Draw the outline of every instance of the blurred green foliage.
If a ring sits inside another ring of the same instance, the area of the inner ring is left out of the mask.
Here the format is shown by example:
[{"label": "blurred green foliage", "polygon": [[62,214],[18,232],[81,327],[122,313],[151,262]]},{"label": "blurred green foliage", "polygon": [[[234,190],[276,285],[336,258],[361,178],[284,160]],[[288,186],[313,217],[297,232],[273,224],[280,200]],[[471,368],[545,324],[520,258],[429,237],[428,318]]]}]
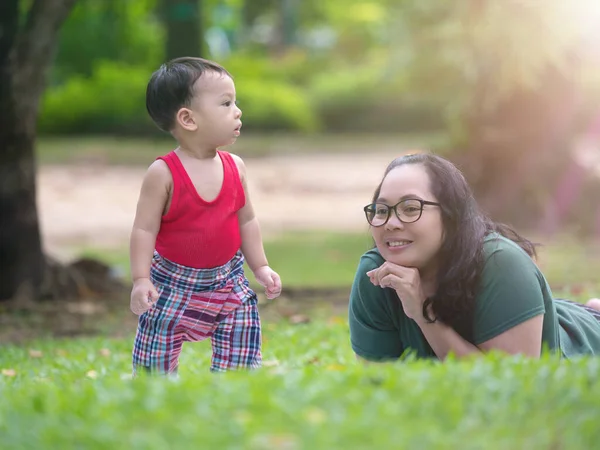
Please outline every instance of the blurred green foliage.
[{"label": "blurred green foliage", "polygon": [[[224,64],[236,76],[249,125],[258,129],[316,130],[415,131],[446,127],[454,131],[457,142],[465,142],[469,117],[487,116],[502,102],[516,93],[544,90],[544,76],[550,67],[564,71],[591,96],[583,103],[596,104],[600,96],[599,60],[590,61],[590,28],[583,19],[599,9],[583,1],[576,8],[557,0],[530,3],[511,0],[505,2],[380,0],[285,1],[209,0],[201,2],[206,56]],[[136,131],[153,129],[145,118],[142,92],[151,73],[163,61],[165,38],[156,0],[79,0],[61,33],[59,49],[42,115],[41,131],[51,133],[98,131]],[[59,108],[77,116],[77,120],[63,120],[65,113],[56,115]],[[105,107],[107,91],[113,108]],[[88,100],[97,98],[97,108]],[[88,90],[87,100],[79,91]],[[109,81],[118,86],[108,88]]]},{"label": "blurred green foliage", "polygon": [[143,68],[101,59],[92,70],[90,76],[74,75],[68,78],[65,83],[47,90],[42,108],[39,126],[41,131],[51,131],[57,133],[94,133],[128,131],[149,127],[151,123],[145,109],[145,86],[147,82],[147,71]]},{"label": "blurred green foliage", "polygon": [[163,56],[164,35],[161,24],[154,13],[157,0],[105,0],[101,2],[90,0],[78,0],[72,12],[61,30],[58,53],[54,68],[52,80],[55,85],[63,84],[73,77],[92,77],[99,63],[109,61],[148,69],[160,63]]},{"label": "blurred green foliage", "polygon": [[[527,227],[542,214],[568,162],[575,137],[585,132],[591,119],[600,113],[600,54],[598,50],[600,7],[590,0],[569,4],[561,0],[482,2],[475,0],[444,2],[437,0],[284,0],[207,0],[200,2],[205,56],[223,64],[235,76],[240,104],[244,112],[244,129],[253,131],[419,133],[444,130],[448,137],[441,150],[460,163],[491,216]],[[63,30],[51,82],[42,102],[40,131],[45,134],[83,134],[90,133],[159,134],[146,114],[144,97],[147,80],[164,59],[165,28],[158,13],[158,0],[79,0]],[[587,193],[598,190],[597,176],[583,189],[579,205],[594,203]],[[595,212],[589,208],[576,218],[591,230]]]}]

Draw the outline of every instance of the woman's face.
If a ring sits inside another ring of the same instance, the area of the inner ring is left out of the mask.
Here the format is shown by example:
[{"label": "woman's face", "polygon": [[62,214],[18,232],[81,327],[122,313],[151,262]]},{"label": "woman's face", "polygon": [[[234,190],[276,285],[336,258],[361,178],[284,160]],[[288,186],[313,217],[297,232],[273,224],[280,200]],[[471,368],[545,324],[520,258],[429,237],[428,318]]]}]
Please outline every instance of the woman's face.
[{"label": "woman's face", "polygon": [[[416,268],[422,271],[431,269],[435,270],[436,264],[436,256],[443,242],[443,226],[440,206],[424,205],[421,216],[415,223],[401,223],[394,211],[391,211],[389,219],[385,225],[378,227],[371,227],[373,237],[378,249],[385,260],[398,265]],[[405,199],[418,199],[433,202],[438,202],[431,192],[429,176],[424,166],[420,164],[407,164],[395,168],[389,172],[383,181],[377,202],[392,206]]]}]

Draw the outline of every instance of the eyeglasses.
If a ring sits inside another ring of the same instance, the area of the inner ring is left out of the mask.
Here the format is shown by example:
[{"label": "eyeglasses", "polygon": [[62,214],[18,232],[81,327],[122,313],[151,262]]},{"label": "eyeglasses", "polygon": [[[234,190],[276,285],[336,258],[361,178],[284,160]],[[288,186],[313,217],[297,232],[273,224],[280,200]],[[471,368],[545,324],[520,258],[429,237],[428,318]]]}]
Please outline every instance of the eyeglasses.
[{"label": "eyeglasses", "polygon": [[393,209],[396,215],[401,222],[406,224],[415,222],[419,220],[422,214],[424,205],[441,206],[439,203],[427,201],[419,199],[404,199],[392,207],[382,203],[375,203],[367,205],[363,209],[369,224],[374,227],[379,227],[385,225],[388,221]]}]

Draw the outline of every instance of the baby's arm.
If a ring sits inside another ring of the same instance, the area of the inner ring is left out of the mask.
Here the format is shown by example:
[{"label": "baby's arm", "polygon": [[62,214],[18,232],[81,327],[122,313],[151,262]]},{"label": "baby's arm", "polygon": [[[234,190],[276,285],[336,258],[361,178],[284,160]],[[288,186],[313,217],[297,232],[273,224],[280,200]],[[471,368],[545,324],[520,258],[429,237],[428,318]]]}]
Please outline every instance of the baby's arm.
[{"label": "baby's arm", "polygon": [[246,168],[242,159],[236,155],[232,155],[237,165],[245,195],[246,201],[245,206],[238,211],[239,224],[242,243],[241,248],[245,258],[257,281],[266,288],[266,294],[268,298],[276,298],[281,292],[281,281],[279,275],[270,268],[265,254],[259,222],[254,212],[252,204],[248,190]]},{"label": "baby's arm", "polygon": [[136,314],[141,314],[150,308],[152,302],[156,300],[158,295],[150,280],[150,267],[154,251],[157,235],[160,228],[161,218],[168,200],[170,186],[172,181],[169,169],[162,160],[157,160],[149,168],[143,181],[130,240],[130,256],[131,274],[134,284],[131,297],[131,309]]}]

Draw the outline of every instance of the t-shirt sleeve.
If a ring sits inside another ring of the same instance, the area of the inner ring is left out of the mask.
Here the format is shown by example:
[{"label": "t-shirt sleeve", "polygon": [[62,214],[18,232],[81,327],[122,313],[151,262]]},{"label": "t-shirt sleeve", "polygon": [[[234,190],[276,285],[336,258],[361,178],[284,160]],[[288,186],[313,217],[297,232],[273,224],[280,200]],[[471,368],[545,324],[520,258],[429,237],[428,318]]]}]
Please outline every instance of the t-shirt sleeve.
[{"label": "t-shirt sleeve", "polygon": [[369,255],[362,255],[352,287],[349,302],[349,324],[351,344],[354,352],[362,358],[373,361],[379,361],[399,358],[403,350],[398,330],[392,319],[387,297],[383,289],[373,285],[365,273],[379,266]]},{"label": "t-shirt sleeve", "polygon": [[536,265],[526,253],[517,248],[504,244],[496,248],[487,258],[482,274],[480,289],[476,300],[474,332],[474,344],[479,345],[540,314],[544,314],[545,310],[542,283],[538,276],[539,272]]}]

